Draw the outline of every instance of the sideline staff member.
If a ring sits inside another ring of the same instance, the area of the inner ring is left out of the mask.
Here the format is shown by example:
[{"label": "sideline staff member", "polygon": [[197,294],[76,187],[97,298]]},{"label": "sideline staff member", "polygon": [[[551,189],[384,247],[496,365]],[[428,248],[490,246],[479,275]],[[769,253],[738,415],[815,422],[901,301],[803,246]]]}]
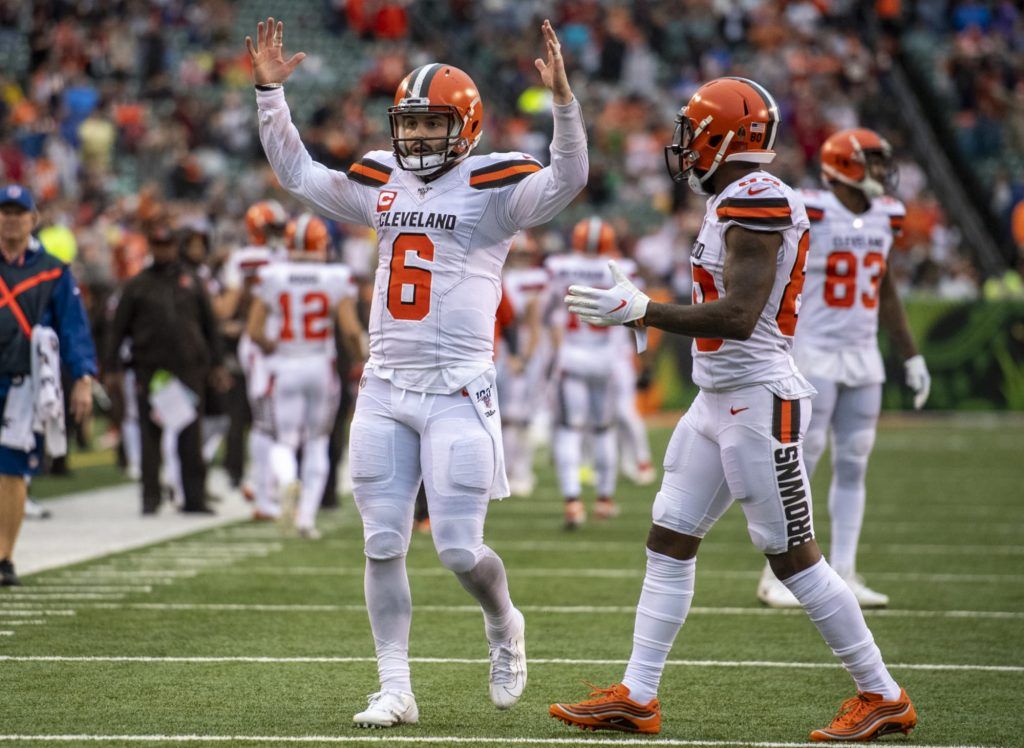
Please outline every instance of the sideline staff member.
[{"label": "sideline staff member", "polygon": [[[159,473],[161,428],[151,417],[150,384],[157,372],[166,371],[174,375],[199,398],[196,412],[203,413],[202,398],[208,378],[223,393],[231,383],[224,367],[221,340],[207,294],[197,276],[180,261],[177,239],[172,232],[166,215],[161,215],[150,221],[146,232],[152,263],[125,285],[116,312],[107,349],[107,368],[113,372],[120,367],[118,352],[125,338],[131,338],[131,365],[136,373],[138,410],[142,437],[142,514],[156,514],[161,500]],[[201,418],[196,418],[178,436],[178,452],[184,496],[183,513],[214,514],[206,504],[205,490],[206,470],[201,451]]]},{"label": "sideline staff member", "polygon": [[[31,336],[34,325],[52,327],[59,337],[61,363],[70,369],[73,382],[70,398],[71,415],[79,422],[88,416],[92,407],[92,378],[96,372],[96,355],[86,316],[75,281],[67,265],[46,252],[31,233],[38,223],[39,215],[30,192],[17,184],[0,189],[0,413],[4,412],[8,392],[17,379],[31,375]],[[36,448],[30,452],[0,446],[0,586],[20,585],[11,559],[24,515],[27,488],[26,477],[38,471],[43,442],[38,436]]]}]

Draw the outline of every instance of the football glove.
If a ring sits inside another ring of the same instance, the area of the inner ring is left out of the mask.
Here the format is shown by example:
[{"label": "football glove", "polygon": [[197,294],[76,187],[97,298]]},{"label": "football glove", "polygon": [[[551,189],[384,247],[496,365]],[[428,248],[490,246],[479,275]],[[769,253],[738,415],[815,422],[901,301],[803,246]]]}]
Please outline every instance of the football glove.
[{"label": "football glove", "polygon": [[631,322],[644,318],[650,298],[638,289],[620,270],[613,259],[608,264],[616,285],[609,289],[600,289],[583,286],[570,286],[565,301],[570,312],[579,316],[581,320],[590,324],[604,327]]},{"label": "football glove", "polygon": [[904,363],[907,386],[915,393],[913,402],[915,410],[920,410],[928,398],[930,390],[931,378],[924,359],[922,355],[918,354],[908,359]]}]

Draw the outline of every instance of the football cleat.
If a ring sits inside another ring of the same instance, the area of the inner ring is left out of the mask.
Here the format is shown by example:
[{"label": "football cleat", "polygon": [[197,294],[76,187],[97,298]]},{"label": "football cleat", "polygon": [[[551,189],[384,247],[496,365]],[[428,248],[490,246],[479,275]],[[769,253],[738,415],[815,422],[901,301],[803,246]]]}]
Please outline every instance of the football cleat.
[{"label": "football cleat", "polygon": [[844,702],[828,727],[814,730],[810,734],[810,738],[815,741],[869,741],[884,735],[899,732],[907,734],[916,726],[917,720],[916,710],[905,692],[902,688],[898,698],[893,701],[886,701],[881,695],[862,692]]},{"label": "football cleat", "polygon": [[304,526],[302,527],[297,527],[297,533],[299,538],[307,540],[320,540],[323,536],[316,527],[308,527]]},{"label": "football cleat", "polygon": [[429,516],[421,520],[416,520],[414,524],[415,529],[418,533],[425,534],[431,534],[431,522]]},{"label": "football cleat", "polygon": [[356,727],[373,728],[391,727],[400,724],[414,724],[418,722],[419,712],[413,693],[393,690],[385,690],[368,695],[368,709],[354,715],[353,722]]},{"label": "football cleat", "polygon": [[618,517],[620,513],[620,507],[609,497],[598,499],[595,505],[594,510],[594,516],[598,519],[604,520]]},{"label": "football cleat", "polygon": [[636,475],[634,482],[639,486],[644,486],[653,484],[657,478],[657,472],[653,465],[649,462],[638,463],[636,470]]},{"label": "football cleat", "polygon": [[31,498],[26,498],[25,505],[25,518],[32,519],[49,519],[52,515],[49,509],[39,503]]},{"label": "football cleat", "polygon": [[569,725],[591,730],[610,730],[635,733],[656,734],[660,732],[660,704],[656,698],[645,704],[640,704],[629,698],[629,689],[620,682],[608,688],[595,688],[591,693],[593,698],[573,704],[556,703],[549,706],[549,715]]},{"label": "football cleat", "polygon": [[856,598],[858,603],[862,609],[870,609],[887,607],[889,603],[889,597],[886,595],[873,590],[866,586],[863,579],[859,574],[843,578]]},{"label": "football cleat", "polygon": [[505,710],[513,706],[521,697],[527,681],[527,664],[525,648],[525,621],[521,612],[517,608],[513,612],[515,621],[511,637],[507,640],[490,646],[489,656],[490,660],[489,687],[490,698],[497,708]]},{"label": "football cleat", "polygon": [[586,513],[582,502],[578,498],[565,502],[565,512],[564,529],[569,530],[573,530],[578,528],[583,525],[586,519]]},{"label": "football cleat", "polygon": [[770,608],[798,608],[802,607],[800,603],[790,590],[780,581],[776,578],[767,562],[757,588],[757,599]]},{"label": "football cleat", "polygon": [[13,563],[8,559],[2,559],[0,562],[0,586],[20,586],[21,582],[15,571]]}]

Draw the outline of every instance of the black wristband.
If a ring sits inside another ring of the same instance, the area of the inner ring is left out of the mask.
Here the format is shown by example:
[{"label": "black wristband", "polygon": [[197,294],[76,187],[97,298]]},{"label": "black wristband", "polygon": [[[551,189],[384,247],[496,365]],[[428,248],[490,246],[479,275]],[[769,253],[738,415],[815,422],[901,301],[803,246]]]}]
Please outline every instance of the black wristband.
[{"label": "black wristband", "polygon": [[273,83],[271,84],[255,84],[255,89],[258,91],[270,91],[284,87],[281,83]]}]

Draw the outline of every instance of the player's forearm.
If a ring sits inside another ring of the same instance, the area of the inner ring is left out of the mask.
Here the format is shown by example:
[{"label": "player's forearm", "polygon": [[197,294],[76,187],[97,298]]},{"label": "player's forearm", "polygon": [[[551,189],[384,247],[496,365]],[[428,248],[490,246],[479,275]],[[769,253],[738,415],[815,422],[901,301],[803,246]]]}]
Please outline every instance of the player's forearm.
[{"label": "player's forearm", "polygon": [[722,300],[698,305],[687,306],[665,303],[649,302],[644,320],[644,325],[673,333],[692,337],[746,340],[751,336],[756,325],[758,314],[745,306],[727,298]]},{"label": "player's forearm", "polygon": [[312,160],[301,141],[298,131],[291,120],[290,111],[284,97],[283,87],[268,91],[256,91],[260,140],[269,162],[282,186],[290,191],[301,188],[303,173],[310,168]]},{"label": "player's forearm", "polygon": [[565,105],[553,104],[552,108],[553,122],[553,134],[551,148],[553,154],[566,155],[576,154],[587,149],[587,136],[581,108],[579,102],[574,98]]},{"label": "player's forearm", "polygon": [[887,274],[883,279],[880,287],[879,312],[879,323],[889,336],[898,354],[904,361],[918,354],[918,351],[911,334],[904,310],[894,283]]}]

